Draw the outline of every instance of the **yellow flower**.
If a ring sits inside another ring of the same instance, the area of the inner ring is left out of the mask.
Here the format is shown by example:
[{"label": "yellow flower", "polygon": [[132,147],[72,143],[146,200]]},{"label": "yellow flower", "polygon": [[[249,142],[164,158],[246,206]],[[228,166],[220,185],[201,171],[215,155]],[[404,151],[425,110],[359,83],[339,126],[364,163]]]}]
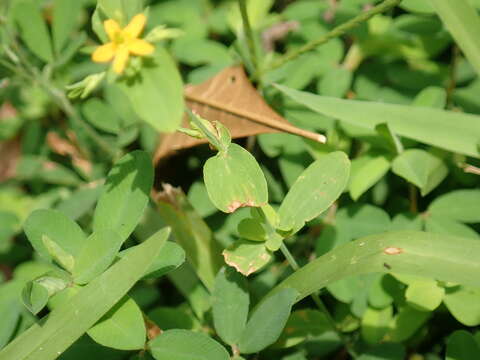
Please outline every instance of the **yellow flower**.
[{"label": "yellow flower", "polygon": [[98,47],[92,54],[92,60],[99,63],[110,62],[113,58],[113,69],[116,74],[121,74],[124,70],[130,55],[134,55],[143,56],[151,54],[154,50],[154,46],[144,40],[138,38],[142,32],[146,22],[146,18],[144,14],[136,14],[125,28],[121,29],[119,25],[115,20],[109,19],[104,22],[104,27],[110,42]]}]

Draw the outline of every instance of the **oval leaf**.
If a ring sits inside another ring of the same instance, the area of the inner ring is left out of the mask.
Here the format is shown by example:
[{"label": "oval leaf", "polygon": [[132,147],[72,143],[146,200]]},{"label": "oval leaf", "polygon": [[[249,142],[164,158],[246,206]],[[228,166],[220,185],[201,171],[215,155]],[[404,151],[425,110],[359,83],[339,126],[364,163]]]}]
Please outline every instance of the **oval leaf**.
[{"label": "oval leaf", "polygon": [[423,150],[415,149],[411,149],[405,151],[394,160],[392,164],[392,171],[399,176],[400,176],[420,188],[423,197],[435,188],[444,180],[448,173],[448,169],[443,160]]},{"label": "oval leaf", "polygon": [[151,62],[145,62],[140,74],[133,80],[129,79],[120,83],[121,88],[131,101],[132,107],[139,117],[160,132],[174,132],[180,125],[183,115],[184,110],[183,85],[178,70],[170,56],[165,49],[157,46]]},{"label": "oval leaf", "polygon": [[213,339],[204,334],[180,329],[168,330],[164,332],[149,343],[149,347],[153,357],[157,360],[229,360],[230,357],[226,349]]},{"label": "oval leaf", "polygon": [[45,209],[41,209],[33,212],[25,221],[24,228],[26,234],[35,251],[39,253],[45,259],[51,261],[54,259],[54,254],[51,253],[53,246],[47,247],[44,239],[48,239],[47,244],[53,243],[65,253],[74,257],[78,256],[86,239],[86,237],[79,225],[61,212],[56,210]]},{"label": "oval leaf", "polygon": [[236,144],[231,144],[228,148],[227,152],[220,152],[215,156],[207,160],[204,167],[204,178],[207,191],[211,200],[217,208],[226,213],[231,213],[241,207],[259,207],[266,204],[268,200],[267,184],[263,173],[254,157],[246,150]]},{"label": "oval leaf", "polygon": [[480,358],[480,346],[472,334],[464,330],[458,330],[451,334],[447,341],[446,360],[467,360]]},{"label": "oval leaf", "polygon": [[290,314],[291,309],[296,300],[298,293],[295,289],[289,289],[287,288],[280,291],[266,300],[257,307],[249,320],[240,340],[239,345],[240,352],[246,354],[258,352],[272,344],[279,338]]},{"label": "oval leaf", "polygon": [[222,253],[227,264],[235,268],[239,272],[246,276],[250,275],[264,266],[272,259],[272,253],[266,248],[266,244],[263,242],[256,242],[243,240],[239,240],[232,244],[226,249]]},{"label": "oval leaf", "polygon": [[215,329],[218,334],[224,342],[230,345],[234,345],[238,342],[246,324],[248,315],[250,301],[248,292],[246,279],[232,268],[227,267],[220,270],[216,278],[213,294],[213,318]]},{"label": "oval leaf", "polygon": [[279,215],[280,221],[279,228],[284,229],[292,229],[297,230],[301,228],[305,222],[311,220],[327,209],[340,195],[347,185],[349,177],[350,167],[350,163],[346,155],[342,152],[333,152],[320,158],[310,165],[299,177],[293,185],[281,205],[279,211]]},{"label": "oval leaf", "polygon": [[105,346],[121,350],[130,350],[143,349],[146,341],[146,328],[142,312],[134,300],[127,296],[118,303],[94,326],[87,332],[90,337],[98,343]]},{"label": "oval leaf", "polygon": [[79,255],[76,259],[73,274],[74,279],[77,284],[86,284],[106,270],[115,258],[122,244],[123,240],[115,231],[109,229],[105,229],[94,233],[87,239],[83,248]]},{"label": "oval leaf", "polygon": [[148,203],[151,189],[153,182],[153,168],[150,157],[147,153],[140,151],[134,151],[121,158],[115,165],[109,173],[106,182],[104,191],[99,200],[94,213],[93,222],[93,231],[97,232],[104,229],[109,229],[114,230],[119,234],[123,241],[127,239],[137,225]]},{"label": "oval leaf", "polygon": [[476,189],[466,189],[462,190],[457,190],[438,197],[432,202],[428,209],[428,212],[434,215],[442,216],[454,220],[467,223],[473,223],[480,222],[480,190]]},{"label": "oval leaf", "polygon": [[33,0],[25,0],[23,1],[16,1],[14,8],[14,16],[19,28],[21,38],[32,52],[41,59],[46,62],[50,62],[53,61],[53,54],[51,41],[47,27],[42,15],[38,2]]}]

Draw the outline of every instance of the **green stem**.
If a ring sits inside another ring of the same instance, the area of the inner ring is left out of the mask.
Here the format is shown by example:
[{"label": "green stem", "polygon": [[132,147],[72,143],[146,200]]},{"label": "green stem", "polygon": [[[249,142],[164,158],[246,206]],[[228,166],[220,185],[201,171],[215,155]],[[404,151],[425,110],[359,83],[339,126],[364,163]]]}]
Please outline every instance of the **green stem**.
[{"label": "green stem", "polygon": [[[317,292],[310,294],[310,296],[315,303],[318,308],[326,317],[331,327],[337,334],[342,341],[350,355],[354,358],[356,357],[356,354],[349,342],[337,327],[335,321],[327,308],[321,299]],[[284,242],[281,243],[280,249],[289,264],[294,271],[300,270],[300,267],[291,253],[286,246]]]},{"label": "green stem", "polygon": [[89,125],[80,117],[75,109],[71,103],[66,96],[64,92],[45,83],[46,84],[42,84],[45,89],[54,99],[59,107],[64,111],[67,116],[68,116],[80,126],[86,133],[97,145],[103,151],[107,154],[112,161],[116,160],[118,155],[116,151],[111,149],[111,145],[104,141],[102,137]]},{"label": "green stem", "polygon": [[239,0],[239,4],[243,25],[243,27],[247,41],[247,45],[249,49],[251,60],[254,70],[252,71],[257,72],[258,70],[258,60],[256,50],[254,37],[253,33],[248,16],[246,0]]},{"label": "green stem", "polygon": [[284,55],[275,62],[270,65],[265,71],[270,71],[280,67],[303,54],[310,51],[334,38],[339,37],[343,35],[376,15],[386,11],[398,5],[403,0],[385,0],[383,3],[367,11],[361,13],[352,19],[336,27],[320,38],[313,40],[296,50],[293,50]]},{"label": "green stem", "polygon": [[20,69],[23,74],[23,77],[28,79],[33,83],[39,83],[53,99],[60,108],[64,111],[67,116],[71,117],[102,150],[103,151],[108,154],[113,162],[116,158],[117,154],[108,143],[103,140],[101,136],[80,117],[64,92],[52,85],[49,79],[46,79],[44,75],[40,74],[37,68],[30,63],[27,56],[23,52],[21,47],[13,36],[7,29],[5,33],[16,50],[16,54],[19,58],[20,62]]}]

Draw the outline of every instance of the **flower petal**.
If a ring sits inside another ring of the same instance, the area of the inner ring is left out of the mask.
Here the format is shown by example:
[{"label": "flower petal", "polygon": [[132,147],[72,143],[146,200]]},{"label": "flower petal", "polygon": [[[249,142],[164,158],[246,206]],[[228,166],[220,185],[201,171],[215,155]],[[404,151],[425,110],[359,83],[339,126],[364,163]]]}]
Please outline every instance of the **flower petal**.
[{"label": "flower petal", "polygon": [[121,29],[119,25],[116,21],[112,19],[107,19],[109,20],[104,21],[104,28],[110,40],[113,41],[115,40],[115,35],[121,31]]},{"label": "flower petal", "polygon": [[144,40],[138,39],[134,39],[128,43],[128,47],[129,51],[135,55],[141,55],[139,56],[149,55],[153,53],[155,49],[153,45]]},{"label": "flower petal", "polygon": [[98,63],[107,62],[111,61],[115,54],[115,44],[113,43],[107,43],[107,44],[97,47],[95,51],[94,51],[92,55],[92,59],[93,61]]},{"label": "flower petal", "polygon": [[123,29],[123,33],[131,37],[132,38],[136,38],[140,35],[143,30],[146,23],[146,16],[142,13],[134,16],[128,25]]},{"label": "flower petal", "polygon": [[113,64],[113,69],[115,73],[120,74],[123,72],[126,66],[129,56],[129,52],[127,47],[125,46],[121,46],[117,50]]}]

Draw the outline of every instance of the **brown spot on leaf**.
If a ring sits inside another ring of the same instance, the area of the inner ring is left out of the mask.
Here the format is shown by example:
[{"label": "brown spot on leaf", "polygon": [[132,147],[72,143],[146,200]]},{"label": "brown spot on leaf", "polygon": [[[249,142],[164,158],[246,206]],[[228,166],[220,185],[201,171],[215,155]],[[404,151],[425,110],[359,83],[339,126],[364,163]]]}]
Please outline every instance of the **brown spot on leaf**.
[{"label": "brown spot on leaf", "polygon": [[258,205],[252,200],[248,200],[248,201],[243,203],[239,201],[234,201],[227,207],[227,211],[228,213],[232,213],[238,209],[244,207],[257,207]]},{"label": "brown spot on leaf", "polygon": [[386,269],[390,270],[391,268],[391,266],[389,264],[385,263],[383,265]]},{"label": "brown spot on leaf", "polygon": [[403,249],[396,247],[388,247],[384,249],[384,254],[389,255],[397,255],[403,253]]}]

